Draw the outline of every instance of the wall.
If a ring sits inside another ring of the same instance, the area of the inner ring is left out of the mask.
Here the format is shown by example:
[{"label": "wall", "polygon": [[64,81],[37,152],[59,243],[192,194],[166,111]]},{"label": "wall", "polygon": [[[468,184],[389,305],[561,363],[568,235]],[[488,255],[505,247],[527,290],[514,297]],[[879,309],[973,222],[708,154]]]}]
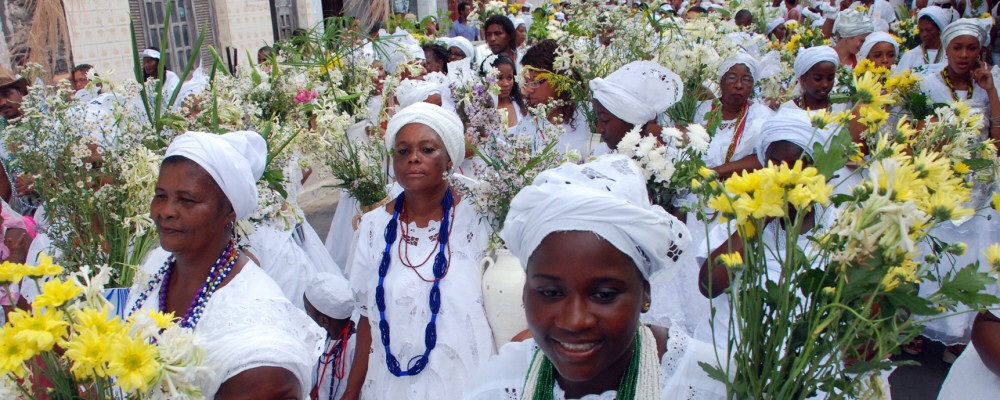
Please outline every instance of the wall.
[{"label": "wall", "polygon": [[322,22],[323,17],[322,0],[296,0],[296,4],[298,11],[298,19],[299,27],[306,29],[312,29]]},{"label": "wall", "polygon": [[64,4],[69,27],[74,63],[79,64],[87,63],[95,66],[100,74],[115,80],[134,78],[132,53],[129,26],[129,7],[128,0],[65,0]]},{"label": "wall", "polygon": [[273,44],[274,38],[269,1],[265,0],[216,0],[214,5],[217,27],[217,35],[221,54],[226,47],[232,47],[237,49],[239,65],[246,65],[247,52],[255,59],[257,50],[262,46]]}]

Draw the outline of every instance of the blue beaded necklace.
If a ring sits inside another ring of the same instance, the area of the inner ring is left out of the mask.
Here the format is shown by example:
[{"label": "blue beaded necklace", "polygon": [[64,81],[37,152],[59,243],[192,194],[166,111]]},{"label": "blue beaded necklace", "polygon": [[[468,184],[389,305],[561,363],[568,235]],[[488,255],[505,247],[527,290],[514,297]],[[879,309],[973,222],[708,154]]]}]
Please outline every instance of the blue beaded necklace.
[{"label": "blue beaded necklace", "polygon": [[[204,284],[192,301],[186,312],[181,318],[179,325],[184,328],[193,329],[198,323],[209,300],[232,270],[238,259],[238,249],[234,240],[230,240],[229,244],[211,268]],[[174,256],[170,255],[164,264],[150,280],[143,292],[139,295],[130,315],[140,309],[157,284],[160,284],[159,299],[159,310],[164,313],[169,280],[176,262]]]},{"label": "blue beaded necklace", "polygon": [[379,313],[379,328],[381,341],[385,349],[387,369],[396,377],[417,375],[424,370],[428,362],[430,352],[436,345],[437,338],[436,331],[436,319],[441,305],[439,284],[447,269],[449,261],[445,253],[449,237],[449,215],[454,199],[451,188],[448,188],[441,203],[444,210],[438,237],[438,253],[435,257],[433,265],[434,282],[429,294],[429,305],[432,315],[425,329],[425,350],[423,354],[412,358],[408,363],[407,370],[401,370],[398,359],[391,353],[390,344],[390,327],[385,315],[386,308],[384,282],[390,265],[391,257],[391,248],[395,241],[399,216],[402,210],[405,199],[405,192],[400,194],[395,200],[393,216],[385,228],[384,235],[386,245],[379,266],[378,274],[379,278],[375,294],[376,305]]}]

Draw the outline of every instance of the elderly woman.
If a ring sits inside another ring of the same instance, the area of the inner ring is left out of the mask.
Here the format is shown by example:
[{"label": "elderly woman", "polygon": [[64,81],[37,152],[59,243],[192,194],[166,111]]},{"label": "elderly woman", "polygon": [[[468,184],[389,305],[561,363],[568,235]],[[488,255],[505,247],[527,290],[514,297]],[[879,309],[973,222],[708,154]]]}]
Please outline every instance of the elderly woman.
[{"label": "elderly woman", "polygon": [[546,116],[530,116],[522,120],[515,129],[516,133],[533,137],[539,146],[546,138],[546,132],[560,127],[566,131],[558,138],[557,149],[564,153],[575,151],[586,157],[593,153],[603,153],[608,150],[602,146],[595,151],[592,141],[592,137],[586,117],[585,112],[574,105],[566,88],[559,82],[574,78],[566,75],[572,73],[567,71],[556,71],[554,67],[558,44],[555,40],[548,39],[539,42],[527,50],[522,60],[524,82],[522,90],[527,107],[532,108],[542,105],[551,106]]},{"label": "elderly woman", "polygon": [[470,63],[475,56],[475,48],[469,40],[463,37],[458,36],[458,37],[448,38],[447,45],[449,53],[449,62],[452,62],[467,59]]},{"label": "elderly woman", "polygon": [[605,78],[594,78],[589,84],[593,95],[592,106],[597,119],[597,133],[601,135],[604,142],[610,149],[615,150],[623,137],[637,126],[640,126],[640,136],[650,135],[650,124],[655,125],[657,116],[678,101],[682,97],[683,84],[679,76],[668,69],[652,61],[634,61],[620,68]]},{"label": "elderly woman", "polygon": [[899,54],[899,44],[893,36],[884,32],[874,32],[867,36],[858,53],[858,59],[869,59],[874,63],[876,67],[883,67],[891,70],[895,67]]},{"label": "elderly woman", "polygon": [[136,282],[131,291],[132,312],[154,310],[174,314],[182,327],[191,328],[206,347],[206,364],[216,372],[215,379],[198,382],[202,393],[208,398],[301,399],[308,397],[311,380],[310,371],[321,350],[324,333],[305,314],[290,303],[275,282],[260,269],[248,254],[240,250],[232,236],[233,223],[251,213],[257,205],[256,182],[263,172],[267,145],[259,134],[252,132],[235,132],[223,135],[189,132],[173,139],[162,162],[150,214],[156,226],[162,249],[151,252],[142,268],[153,277],[147,282]]},{"label": "elderly woman", "polygon": [[483,308],[480,263],[489,237],[489,229],[474,207],[450,186],[449,177],[465,154],[464,127],[456,114],[431,104],[419,102],[400,111],[390,121],[385,137],[386,147],[390,149],[392,170],[403,192],[385,207],[365,214],[359,226],[358,239],[349,275],[361,318],[358,325],[356,354],[344,399],[356,399],[360,394],[369,399],[435,398],[456,399],[468,381],[494,352],[492,334]]},{"label": "elderly woman", "polygon": [[725,385],[710,378],[698,364],[718,365],[717,352],[711,345],[693,340],[676,326],[662,327],[643,324],[639,317],[648,310],[651,298],[650,278],[656,274],[672,275],[687,256],[690,244],[685,226],[649,201],[642,172],[635,163],[622,155],[608,155],[584,165],[567,164],[539,174],[532,185],[522,190],[513,200],[501,236],[526,269],[527,278],[523,292],[527,320],[533,339],[506,344],[496,358],[480,371],[464,398],[468,400],[513,399],[624,399],[725,398]]},{"label": "elderly woman", "polygon": [[[719,98],[721,119],[717,130],[710,143],[709,148],[704,157],[707,167],[714,169],[723,180],[734,173],[760,168],[755,152],[761,124],[774,114],[766,105],[754,103],[751,99],[754,93],[754,85],[762,77],[761,64],[752,56],[742,52],[722,62],[718,71],[720,90],[721,94]],[[712,101],[701,102],[695,118],[696,123],[706,124],[707,115],[716,108]]]},{"label": "elderly woman", "polygon": [[830,99],[830,94],[836,82],[836,76],[840,58],[836,51],[828,46],[816,46],[810,48],[802,49],[797,56],[793,65],[794,79],[798,84],[799,96],[781,105],[779,112],[787,108],[802,110],[819,110],[837,108],[832,111],[838,112],[845,108],[842,104],[835,108]]},{"label": "elderly woman", "polygon": [[835,39],[833,47],[836,51],[841,65],[853,68],[857,63],[858,59],[857,55],[867,35],[874,31],[874,25],[871,18],[867,15],[852,9],[840,12],[836,20],[833,25],[833,35]]},{"label": "elderly woman", "polygon": [[926,65],[935,64],[945,61],[944,51],[940,51],[941,47],[941,32],[952,22],[952,15],[951,10],[947,10],[938,6],[930,6],[920,10],[917,14],[917,24],[921,41],[920,46],[907,51],[901,56],[898,64],[900,71],[908,69],[915,72],[919,69],[923,69]]}]

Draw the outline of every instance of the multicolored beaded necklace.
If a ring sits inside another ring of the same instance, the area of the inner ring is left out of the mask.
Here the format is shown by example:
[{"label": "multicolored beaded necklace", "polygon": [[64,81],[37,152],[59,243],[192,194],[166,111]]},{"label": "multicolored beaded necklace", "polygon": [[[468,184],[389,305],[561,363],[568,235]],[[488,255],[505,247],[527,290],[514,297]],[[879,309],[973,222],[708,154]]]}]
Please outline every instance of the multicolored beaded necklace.
[{"label": "multicolored beaded necklace", "polygon": [[376,305],[379,313],[379,325],[380,336],[386,356],[386,362],[389,372],[395,376],[415,376],[424,370],[428,362],[430,353],[436,345],[437,340],[436,325],[436,319],[441,307],[440,281],[447,271],[450,261],[445,254],[449,239],[449,218],[454,199],[451,188],[448,188],[442,201],[443,214],[439,231],[438,245],[439,249],[432,266],[434,278],[433,285],[429,294],[429,305],[432,315],[425,329],[425,350],[423,354],[412,358],[407,364],[408,369],[402,370],[396,356],[391,353],[390,344],[390,327],[385,315],[386,306],[384,282],[391,262],[391,248],[396,239],[396,233],[400,214],[403,209],[405,198],[405,192],[400,194],[395,200],[393,216],[386,226],[384,233],[384,237],[386,244],[379,266],[378,273],[379,278],[375,294]]},{"label": "multicolored beaded necklace", "polygon": [[[944,68],[940,73],[942,78],[949,90],[952,96],[953,100],[959,101],[956,89],[955,89],[948,76],[949,74],[948,72],[949,68]],[[968,89],[966,95],[966,100],[971,100],[973,95],[974,83],[970,74],[968,85]]]},{"label": "multicolored beaded necklace", "polygon": [[[180,321],[179,325],[184,328],[193,329],[199,321],[209,300],[218,289],[234,267],[239,257],[239,251],[234,240],[230,240],[226,248],[210,269],[205,283],[193,299]],[[159,311],[166,312],[166,296],[168,291],[169,281],[176,263],[175,257],[171,255],[164,264],[150,280],[143,292],[139,295],[130,315],[140,309],[150,294],[159,283],[160,287],[158,295],[159,303]]]}]

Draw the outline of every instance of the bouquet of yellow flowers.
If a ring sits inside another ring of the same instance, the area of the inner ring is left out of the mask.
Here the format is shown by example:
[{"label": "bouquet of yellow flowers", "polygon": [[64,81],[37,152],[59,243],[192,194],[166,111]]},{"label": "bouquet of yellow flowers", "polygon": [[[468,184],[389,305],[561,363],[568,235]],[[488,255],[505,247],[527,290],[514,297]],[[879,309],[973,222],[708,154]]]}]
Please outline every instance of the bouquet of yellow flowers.
[{"label": "bouquet of yellow flowers", "polygon": [[109,269],[101,268],[95,271],[86,266],[73,273],[66,273],[63,267],[51,263],[51,259],[43,255],[39,266],[30,266],[6,262],[0,265],[0,281],[9,287],[26,278],[45,280],[30,309],[17,309],[9,314],[9,320],[0,331],[0,397],[7,399],[70,398],[107,399],[202,398],[195,381],[211,378],[211,371],[203,366],[205,352],[191,332],[173,323],[173,315],[156,312],[134,314],[124,319],[112,315],[111,307],[100,293],[109,279]]}]

